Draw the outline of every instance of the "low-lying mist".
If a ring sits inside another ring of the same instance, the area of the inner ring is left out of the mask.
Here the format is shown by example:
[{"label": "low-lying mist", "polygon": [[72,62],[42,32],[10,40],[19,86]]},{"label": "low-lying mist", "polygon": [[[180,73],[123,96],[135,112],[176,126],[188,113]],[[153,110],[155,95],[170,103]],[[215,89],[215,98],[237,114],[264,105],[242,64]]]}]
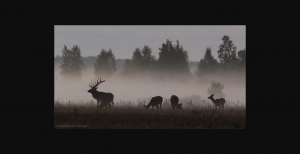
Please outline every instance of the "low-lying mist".
[{"label": "low-lying mist", "polygon": [[[180,77],[173,79],[167,77],[155,76],[147,76],[125,77],[118,74],[109,77],[101,76],[101,80],[105,80],[105,82],[100,84],[97,90],[104,92],[111,92],[114,96],[114,102],[125,101],[130,101],[138,103],[138,100],[149,100],[155,96],[161,96],[165,99],[170,99],[171,95],[175,95],[179,97],[179,102],[184,103],[185,99],[180,100],[180,98],[185,98],[194,95],[201,96],[203,100],[211,101],[206,98],[210,95],[206,92],[211,86],[210,82],[214,81],[221,82],[224,86],[223,93],[227,94],[225,100],[238,101],[242,104],[246,104],[246,95],[245,74],[235,75],[218,75],[207,77],[200,77],[202,78],[192,77],[188,78]],[[97,101],[92,96],[92,94],[87,92],[90,89],[89,84],[96,80],[92,70],[89,70],[80,80],[74,81],[64,79],[59,75],[59,71],[55,70],[55,74],[54,86],[55,94],[54,99],[65,102],[72,101],[76,102],[81,101]]]}]

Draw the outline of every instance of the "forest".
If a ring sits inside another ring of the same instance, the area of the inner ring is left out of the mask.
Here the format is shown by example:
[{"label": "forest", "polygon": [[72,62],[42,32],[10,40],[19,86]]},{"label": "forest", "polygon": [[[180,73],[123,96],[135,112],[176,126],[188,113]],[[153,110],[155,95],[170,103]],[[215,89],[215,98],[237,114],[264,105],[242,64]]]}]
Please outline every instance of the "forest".
[{"label": "forest", "polygon": [[73,77],[71,78],[81,77],[84,70],[90,69],[94,69],[93,72],[96,78],[100,76],[110,76],[114,74],[117,74],[125,76],[146,75],[159,75],[171,78],[179,74],[185,77],[194,76],[199,77],[219,73],[228,74],[243,73],[245,72],[246,56],[246,49],[237,52],[235,46],[228,36],[225,35],[222,39],[223,41],[218,50],[218,60],[212,56],[212,52],[210,47],[207,47],[204,57],[199,57],[199,62],[189,62],[188,52],[181,47],[178,39],[173,46],[172,41],[167,39],[158,50],[160,50],[158,58],[150,54],[153,52],[150,47],[146,45],[141,49],[137,47],[134,51],[131,59],[116,59],[112,50],[110,49],[106,50],[102,48],[99,55],[85,57],[81,57],[81,51],[79,46],[75,45],[69,50],[65,44],[62,50],[62,55],[54,57],[55,68],[59,67],[61,70],[58,74],[67,78]]}]

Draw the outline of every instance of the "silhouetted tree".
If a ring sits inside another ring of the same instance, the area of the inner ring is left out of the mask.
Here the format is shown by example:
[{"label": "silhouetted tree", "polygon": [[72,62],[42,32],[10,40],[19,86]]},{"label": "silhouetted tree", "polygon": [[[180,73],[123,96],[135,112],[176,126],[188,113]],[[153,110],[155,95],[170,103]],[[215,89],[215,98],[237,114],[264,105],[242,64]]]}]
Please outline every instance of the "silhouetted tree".
[{"label": "silhouetted tree", "polygon": [[232,40],[230,40],[229,36],[226,35],[222,38],[223,42],[224,43],[219,46],[218,54],[219,54],[218,56],[220,60],[220,64],[223,71],[230,72],[235,70],[236,69],[236,65],[238,60],[236,56],[236,47],[233,43]]},{"label": "silhouetted tree", "polygon": [[83,70],[81,69],[86,69],[86,67],[81,59],[81,53],[80,48],[76,45],[73,46],[71,50],[67,49],[67,47],[65,44],[62,51],[62,57],[63,59],[60,66],[61,70],[60,74],[65,77],[70,77],[77,78],[82,76],[81,71]]},{"label": "silhouetted tree", "polygon": [[167,38],[166,43],[163,43],[161,48],[159,48],[160,52],[159,53],[159,57],[157,61],[156,69],[161,73],[165,74],[166,73],[180,73],[182,74],[189,73],[188,56],[188,54],[186,50],[183,50],[182,44],[181,47],[178,40],[176,42],[178,43],[173,46],[172,45],[172,41],[169,41]]},{"label": "silhouetted tree", "polygon": [[135,73],[141,73],[145,70],[144,69],[145,66],[143,57],[139,48],[136,48],[134,52],[133,53],[132,59],[131,66]]},{"label": "silhouetted tree", "polygon": [[122,74],[127,75],[128,75],[132,74],[132,70],[133,72],[131,64],[132,61],[130,59],[126,59],[124,63],[123,68]]},{"label": "silhouetted tree", "polygon": [[245,70],[246,62],[246,49],[242,50],[241,49],[238,53],[239,63],[238,61],[238,66],[240,70]]},{"label": "silhouetted tree", "polygon": [[105,49],[102,49],[100,54],[98,56],[97,60],[94,64],[95,71],[94,73],[96,77],[98,77],[104,75],[111,75],[116,72],[116,63],[114,54],[113,54],[111,49],[110,48],[107,52]]},{"label": "silhouetted tree", "polygon": [[173,54],[175,58],[174,58],[176,62],[174,67],[175,67],[175,70],[179,70],[180,72],[185,73],[189,72],[189,66],[188,64],[189,60],[187,51],[183,50],[182,44],[181,47],[178,40],[177,40],[175,45],[174,46],[174,52],[175,50],[174,54]]},{"label": "silhouetted tree", "polygon": [[224,98],[226,97],[226,93],[225,95],[222,91],[224,89],[224,85],[221,84],[221,83],[213,81],[212,83],[211,81],[211,88],[208,88],[207,94],[208,92],[209,96],[212,94],[214,94],[214,97],[215,99]]},{"label": "silhouetted tree", "polygon": [[161,48],[159,48],[160,52],[159,53],[159,57],[157,61],[157,70],[162,71],[166,70],[170,68],[169,64],[170,62],[170,50],[168,49],[172,48],[171,40],[170,42],[167,38],[166,43],[163,43]]},{"label": "silhouetted tree", "polygon": [[155,57],[151,55],[151,48],[145,45],[141,52],[139,48],[136,48],[134,52],[131,60],[130,59],[126,59],[126,60],[123,67],[123,74],[142,74],[146,72],[147,71],[151,70],[151,68],[156,61]]},{"label": "silhouetted tree", "polygon": [[209,74],[215,72],[218,68],[218,63],[216,59],[215,60],[211,53],[211,49],[209,46],[206,50],[204,57],[204,59],[201,59],[199,63],[197,68],[196,75],[198,76],[206,74]]},{"label": "silhouetted tree", "polygon": [[152,58],[151,53],[152,52],[151,48],[146,45],[145,45],[143,49],[142,48],[143,63],[143,68],[145,71],[149,71],[149,70],[151,66],[152,61],[153,59],[152,60],[153,56]]}]

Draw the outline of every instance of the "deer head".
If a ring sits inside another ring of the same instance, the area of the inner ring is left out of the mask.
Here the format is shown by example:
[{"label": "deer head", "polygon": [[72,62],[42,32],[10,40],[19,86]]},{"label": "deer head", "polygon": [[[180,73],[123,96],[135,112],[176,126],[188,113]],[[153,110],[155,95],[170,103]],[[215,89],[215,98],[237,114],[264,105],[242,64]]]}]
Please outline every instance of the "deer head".
[{"label": "deer head", "polygon": [[212,95],[207,98],[209,99],[213,99],[214,94],[212,94]]},{"label": "deer head", "polygon": [[100,79],[100,83],[99,80],[98,82],[99,78],[95,84],[94,81],[92,85],[90,85],[88,86],[92,88],[91,89],[87,91],[90,93],[96,92],[97,90],[95,89],[99,88],[97,86],[101,83],[105,82],[105,80],[101,81],[101,77]]},{"label": "deer head", "polygon": [[182,103],[180,104],[178,104],[177,107],[178,109],[182,109]]}]

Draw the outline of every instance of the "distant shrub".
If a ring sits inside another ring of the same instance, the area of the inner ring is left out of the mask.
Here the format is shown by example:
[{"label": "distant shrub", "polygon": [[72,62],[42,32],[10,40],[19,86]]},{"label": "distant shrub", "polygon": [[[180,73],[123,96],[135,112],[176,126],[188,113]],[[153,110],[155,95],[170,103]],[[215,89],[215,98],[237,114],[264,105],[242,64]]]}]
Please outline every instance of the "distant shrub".
[{"label": "distant shrub", "polygon": [[208,88],[207,94],[208,92],[208,95],[210,95],[214,94],[214,98],[216,99],[221,98],[225,98],[226,96],[227,95],[222,92],[223,88],[224,90],[224,85],[222,83],[213,81],[212,83],[211,81],[211,86],[212,87]]}]

